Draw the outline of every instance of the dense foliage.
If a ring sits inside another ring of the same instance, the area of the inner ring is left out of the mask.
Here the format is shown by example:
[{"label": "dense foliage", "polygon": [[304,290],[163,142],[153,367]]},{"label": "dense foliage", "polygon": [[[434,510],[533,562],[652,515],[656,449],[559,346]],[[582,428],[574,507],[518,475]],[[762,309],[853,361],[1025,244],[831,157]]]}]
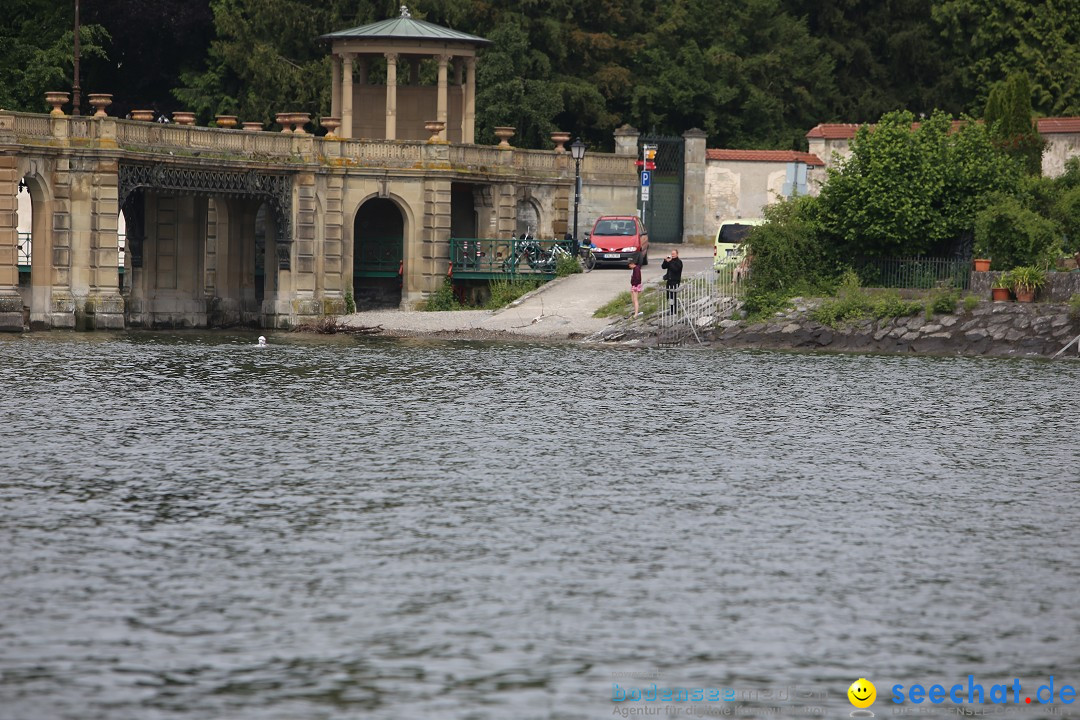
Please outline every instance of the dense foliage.
[{"label": "dense foliage", "polygon": [[[612,147],[611,131],[625,122],[649,132],[680,134],[693,126],[705,130],[713,147],[800,147],[806,131],[820,121],[867,122],[899,107],[928,116],[934,109],[981,114],[994,84],[1017,72],[1028,73],[1034,112],[1051,115],[1080,114],[1080,17],[1073,0],[917,0],[886,4],[871,0],[558,0],[415,0],[408,5],[414,17],[496,40],[479,64],[479,138],[497,124],[517,126],[516,145],[543,146],[554,127],[582,135],[592,146]],[[317,36],[398,15],[399,0],[96,0],[83,3],[83,92],[114,92],[113,112],[123,113],[135,106],[197,110],[203,123],[222,110],[267,122],[281,109],[329,112],[330,67],[325,44]],[[72,1],[7,0],[0,22],[0,107],[43,112],[43,92],[71,87]]]},{"label": "dense foliage", "polygon": [[[992,258],[994,270],[1024,265],[1052,266],[1062,254],[1080,251],[1080,159],[1069,160],[1065,174],[1055,179],[1025,175],[1021,160],[994,145],[987,125],[966,119],[956,123],[942,112],[918,124],[909,112],[887,113],[874,127],[863,127],[852,142],[850,158],[829,170],[829,178],[818,197],[802,197],[767,209],[768,223],[755,229],[749,238],[752,266],[746,308],[755,315],[769,313],[795,294],[832,292],[846,269],[862,259],[924,255],[966,256],[973,240],[976,255]],[[840,307],[838,318],[848,311]]]}]

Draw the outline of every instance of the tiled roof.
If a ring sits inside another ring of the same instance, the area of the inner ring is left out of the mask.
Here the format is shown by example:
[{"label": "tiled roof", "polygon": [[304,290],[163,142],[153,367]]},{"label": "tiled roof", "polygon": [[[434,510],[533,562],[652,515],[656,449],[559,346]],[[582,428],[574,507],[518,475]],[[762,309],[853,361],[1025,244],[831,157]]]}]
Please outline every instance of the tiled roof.
[{"label": "tiled roof", "polygon": [[462,42],[478,45],[490,45],[491,41],[484,38],[447,28],[403,15],[402,17],[394,18],[358,27],[326,34],[319,37],[320,40],[354,39],[380,39],[391,38],[395,39]]},{"label": "tiled roof", "polygon": [[727,149],[707,149],[707,160],[729,161],[766,162],[802,162],[808,165],[819,166],[825,165],[815,154],[786,150],[749,150]]},{"label": "tiled roof", "polygon": [[1053,117],[1051,118],[1042,118],[1037,121],[1039,133],[1080,133],[1080,117]]},{"label": "tiled roof", "polygon": [[806,135],[807,138],[838,139],[853,139],[856,133],[861,124],[849,123],[843,124],[819,124],[809,131]]}]

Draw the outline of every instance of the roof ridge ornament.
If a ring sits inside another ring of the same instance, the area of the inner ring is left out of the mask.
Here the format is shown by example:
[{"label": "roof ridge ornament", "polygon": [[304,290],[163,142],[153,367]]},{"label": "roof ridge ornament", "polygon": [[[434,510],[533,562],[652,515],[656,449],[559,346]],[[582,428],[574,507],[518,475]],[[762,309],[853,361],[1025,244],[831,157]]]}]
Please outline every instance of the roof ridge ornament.
[{"label": "roof ridge ornament", "polygon": [[411,14],[406,5],[402,4],[400,7],[400,18],[411,18]]}]

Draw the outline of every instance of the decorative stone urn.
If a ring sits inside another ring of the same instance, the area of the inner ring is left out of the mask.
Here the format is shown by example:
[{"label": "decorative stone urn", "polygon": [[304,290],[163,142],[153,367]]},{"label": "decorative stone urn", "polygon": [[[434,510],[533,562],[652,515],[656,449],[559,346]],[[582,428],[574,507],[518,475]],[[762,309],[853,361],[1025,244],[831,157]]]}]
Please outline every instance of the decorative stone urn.
[{"label": "decorative stone urn", "polygon": [[497,126],[493,128],[495,136],[500,140],[498,147],[506,149],[512,148],[508,141],[515,133],[515,127],[505,126]]},{"label": "decorative stone urn", "polygon": [[320,120],[320,125],[327,130],[325,138],[337,138],[336,132],[341,125],[341,119],[334,117],[322,117]]},{"label": "decorative stone urn", "polygon": [[132,110],[130,114],[133,120],[139,121],[154,122],[154,111],[143,109],[141,110]]},{"label": "decorative stone urn", "polygon": [[112,104],[112,94],[98,93],[92,93],[88,95],[89,104],[96,109],[92,117],[106,117],[107,115],[105,108]]},{"label": "decorative stone urn", "polygon": [[262,131],[264,127],[262,121],[246,121],[242,123],[242,128],[247,131],[253,131],[255,132]]},{"label": "decorative stone urn", "polygon": [[195,122],[195,113],[187,111],[177,111],[172,113],[173,120],[176,124],[186,126],[193,126]]},{"label": "decorative stone urn", "polygon": [[310,113],[289,113],[289,121],[292,125],[292,132],[295,134],[306,134],[304,127],[310,120]]},{"label": "decorative stone urn", "polygon": [[52,106],[50,115],[57,116],[64,116],[62,105],[69,103],[69,93],[61,91],[52,91],[44,93],[46,102]]},{"label": "decorative stone urn", "polygon": [[553,132],[550,136],[552,141],[555,143],[555,152],[560,153],[566,153],[565,143],[569,141],[571,135],[567,132]]},{"label": "decorative stone urn", "polygon": [[442,142],[441,134],[447,124],[443,121],[433,120],[425,121],[424,127],[431,135],[428,141],[429,143]]},{"label": "decorative stone urn", "polygon": [[281,113],[277,113],[275,117],[276,122],[282,126],[281,133],[291,133],[290,121],[291,113],[283,112]]},{"label": "decorative stone urn", "polygon": [[229,115],[216,115],[215,120],[217,127],[227,129],[232,129],[236,127],[238,123],[238,119],[237,116]]}]

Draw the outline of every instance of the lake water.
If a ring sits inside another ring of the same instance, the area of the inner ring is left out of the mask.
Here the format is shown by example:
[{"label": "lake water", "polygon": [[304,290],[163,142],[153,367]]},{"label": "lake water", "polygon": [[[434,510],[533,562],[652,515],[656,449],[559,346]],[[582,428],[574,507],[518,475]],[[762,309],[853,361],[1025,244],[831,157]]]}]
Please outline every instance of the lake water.
[{"label": "lake water", "polygon": [[[546,345],[272,336],[270,348],[255,348],[253,334],[40,334],[0,337],[5,443],[0,462],[0,719],[64,719],[601,718],[633,708],[687,716],[848,716],[847,686],[862,676],[877,683],[877,716],[893,714],[892,685],[1022,682],[1027,695],[1049,678],[1080,687],[1080,461],[1077,394],[1080,364],[1072,362],[670,350],[654,351]],[[618,693],[653,684],[736,691],[734,702],[612,702]],[[1020,704],[1025,718],[1052,712]]]}]

